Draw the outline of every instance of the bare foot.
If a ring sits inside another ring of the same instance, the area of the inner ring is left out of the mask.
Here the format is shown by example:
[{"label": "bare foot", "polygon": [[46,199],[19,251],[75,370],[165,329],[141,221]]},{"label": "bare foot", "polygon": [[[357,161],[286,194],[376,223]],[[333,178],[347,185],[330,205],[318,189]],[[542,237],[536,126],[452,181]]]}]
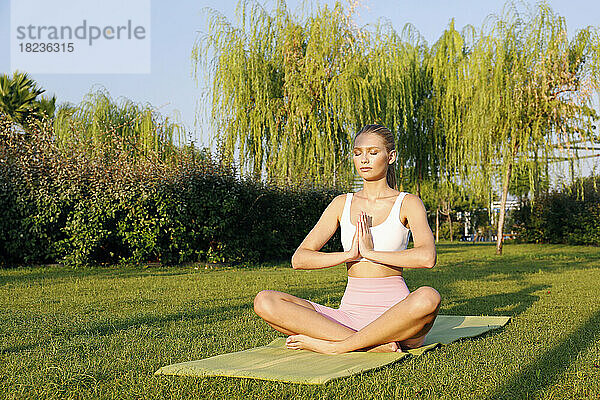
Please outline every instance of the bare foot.
[{"label": "bare foot", "polygon": [[297,350],[298,349],[305,349],[324,354],[338,354],[336,344],[336,342],[313,338],[309,336],[300,334],[289,336],[286,340],[286,348]]},{"label": "bare foot", "polygon": [[[337,349],[336,342],[313,338],[306,335],[291,335],[286,340],[286,346],[290,349],[304,349],[326,354],[340,354]],[[402,352],[401,348],[398,345],[396,341],[388,343],[357,350],[357,351],[376,352]]]},{"label": "bare foot", "polygon": [[384,344],[367,348],[366,352],[400,352],[402,351],[396,342],[392,342]]}]

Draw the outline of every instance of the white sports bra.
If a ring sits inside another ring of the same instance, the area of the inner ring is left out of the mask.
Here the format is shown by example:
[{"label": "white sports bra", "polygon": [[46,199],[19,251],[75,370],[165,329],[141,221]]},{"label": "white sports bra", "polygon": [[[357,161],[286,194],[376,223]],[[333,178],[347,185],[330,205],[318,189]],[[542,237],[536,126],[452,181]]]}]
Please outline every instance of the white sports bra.
[{"label": "white sports bra", "polygon": [[[402,191],[397,197],[386,220],[382,223],[369,228],[373,239],[373,251],[399,251],[407,248],[410,230],[403,225],[399,218],[399,214],[403,198],[407,193]],[[350,211],[353,193],[347,193],[346,200],[342,215],[340,220],[341,240],[344,251],[348,251],[351,247],[353,238],[357,227],[351,223],[350,215]],[[366,260],[366,258],[362,257],[351,261],[361,261]]]}]

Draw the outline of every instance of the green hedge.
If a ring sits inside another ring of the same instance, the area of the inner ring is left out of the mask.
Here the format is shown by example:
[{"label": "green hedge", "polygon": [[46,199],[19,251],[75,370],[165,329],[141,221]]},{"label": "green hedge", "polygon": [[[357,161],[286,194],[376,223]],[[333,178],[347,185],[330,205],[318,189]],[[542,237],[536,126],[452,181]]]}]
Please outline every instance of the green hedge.
[{"label": "green hedge", "polygon": [[578,245],[600,245],[600,187],[599,182],[594,183],[595,178],[587,177],[577,181],[571,186],[542,195],[534,204],[526,202],[519,211],[515,211],[515,224],[519,240],[524,242],[535,243],[560,243]]},{"label": "green hedge", "polygon": [[[72,266],[102,264],[159,262],[166,264],[201,261],[208,262],[240,263],[290,259],[294,251],[317,221],[327,205],[342,190],[331,188],[270,186],[248,179],[237,178],[234,169],[227,167],[217,167],[218,162],[208,159],[192,159],[182,152],[178,165],[156,165],[147,160],[130,161],[126,154],[105,155],[102,159],[92,158],[75,146],[68,149],[58,149],[50,136],[40,133],[28,142],[4,127],[0,150],[0,263],[7,265],[47,263],[61,263]],[[324,246],[324,251],[341,251],[339,232]]]}]

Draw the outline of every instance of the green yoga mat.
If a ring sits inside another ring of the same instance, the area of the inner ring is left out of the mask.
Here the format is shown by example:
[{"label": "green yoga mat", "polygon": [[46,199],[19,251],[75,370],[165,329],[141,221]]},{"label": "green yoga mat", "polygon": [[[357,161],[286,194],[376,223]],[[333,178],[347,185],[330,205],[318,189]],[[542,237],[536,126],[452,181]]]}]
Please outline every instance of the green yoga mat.
[{"label": "green yoga mat", "polygon": [[373,353],[355,351],[337,355],[325,355],[306,350],[292,350],[285,347],[285,337],[277,338],[267,345],[227,354],[219,355],[200,360],[178,363],[160,368],[154,375],[209,376],[221,376],[247,378],[307,384],[322,384],[334,379],[348,376],[384,366],[409,356],[417,356],[442,344],[447,344],[462,338],[473,337],[503,326],[509,321],[511,317],[497,316],[441,316],[437,318],[422,347],[401,353]]}]

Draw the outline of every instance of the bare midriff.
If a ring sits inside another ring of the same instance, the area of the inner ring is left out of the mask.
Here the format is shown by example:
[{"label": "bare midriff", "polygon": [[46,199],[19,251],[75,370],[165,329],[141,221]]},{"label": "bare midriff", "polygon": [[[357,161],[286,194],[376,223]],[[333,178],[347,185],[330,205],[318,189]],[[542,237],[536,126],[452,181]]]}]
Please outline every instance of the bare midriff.
[{"label": "bare midriff", "polygon": [[384,264],[382,264],[367,260],[363,260],[361,261],[351,261],[346,263],[348,276],[362,278],[373,278],[395,276],[402,276],[402,267],[394,267]]}]

